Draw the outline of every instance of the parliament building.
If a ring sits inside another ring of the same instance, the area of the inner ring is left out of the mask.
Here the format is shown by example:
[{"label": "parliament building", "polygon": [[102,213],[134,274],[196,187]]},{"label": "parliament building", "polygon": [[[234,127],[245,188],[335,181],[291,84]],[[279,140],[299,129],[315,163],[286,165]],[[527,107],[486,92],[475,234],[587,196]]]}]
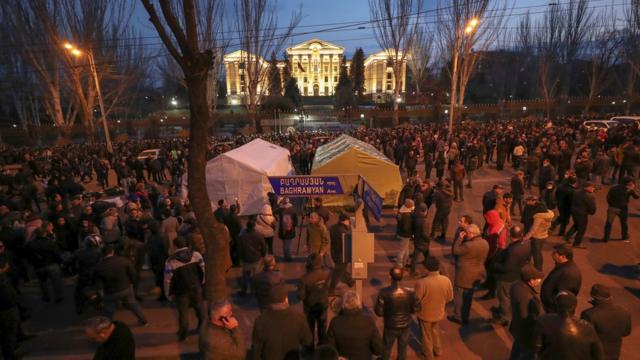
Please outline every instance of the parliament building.
[{"label": "parliament building", "polygon": [[[285,49],[292,75],[296,80],[302,96],[332,96],[338,83],[341,62],[344,56],[344,47],[339,46],[319,39],[312,39]],[[257,93],[267,95],[268,86],[267,81],[268,61],[260,57],[253,56],[249,58],[244,51],[238,50],[224,56],[227,93],[227,102],[232,105],[238,105],[242,103],[247,90],[245,81],[248,81],[245,74],[247,61],[258,61],[260,70],[265,72]],[[389,54],[385,51],[381,51],[367,57],[364,62],[365,68],[365,94],[370,94],[375,102],[387,98],[387,94],[392,93],[395,85],[395,78],[389,62]],[[402,68],[402,94],[405,90],[406,61]],[[278,63],[281,72],[285,65],[284,60]],[[346,61],[347,68],[351,66],[350,61]]]}]

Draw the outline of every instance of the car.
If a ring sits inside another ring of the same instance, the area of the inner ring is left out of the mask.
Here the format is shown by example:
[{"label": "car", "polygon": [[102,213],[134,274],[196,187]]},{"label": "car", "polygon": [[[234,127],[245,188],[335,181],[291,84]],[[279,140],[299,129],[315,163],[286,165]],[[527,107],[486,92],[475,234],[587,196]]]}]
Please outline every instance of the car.
[{"label": "car", "polygon": [[139,154],[137,157],[138,160],[142,160],[143,161],[150,157],[157,158],[159,155],[161,150],[158,148],[154,149],[148,149],[141,152]]},{"label": "car", "polygon": [[583,122],[583,127],[590,131],[600,130],[601,129],[608,130],[608,129],[618,125],[619,124],[617,121],[605,120],[588,120]]},{"label": "car", "polygon": [[615,121],[623,125],[629,125],[633,126],[637,128],[640,128],[640,116],[617,116],[611,118],[610,121]]}]

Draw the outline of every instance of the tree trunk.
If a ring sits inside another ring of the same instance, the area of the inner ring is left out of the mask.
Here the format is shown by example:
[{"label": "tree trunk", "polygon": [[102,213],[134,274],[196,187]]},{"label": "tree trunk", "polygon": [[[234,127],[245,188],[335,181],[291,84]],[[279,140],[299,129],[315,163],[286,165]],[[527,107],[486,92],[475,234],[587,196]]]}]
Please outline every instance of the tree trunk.
[{"label": "tree trunk", "polygon": [[206,170],[209,126],[211,122],[209,107],[207,100],[207,71],[190,71],[191,76],[186,79],[190,102],[190,135],[188,165],[188,174],[189,200],[205,242],[205,254],[203,254],[205,261],[205,297],[210,304],[226,298],[229,293],[226,283],[225,274],[231,263],[229,256],[229,246],[230,236],[225,226],[215,220],[209,198],[207,194],[205,170]]}]

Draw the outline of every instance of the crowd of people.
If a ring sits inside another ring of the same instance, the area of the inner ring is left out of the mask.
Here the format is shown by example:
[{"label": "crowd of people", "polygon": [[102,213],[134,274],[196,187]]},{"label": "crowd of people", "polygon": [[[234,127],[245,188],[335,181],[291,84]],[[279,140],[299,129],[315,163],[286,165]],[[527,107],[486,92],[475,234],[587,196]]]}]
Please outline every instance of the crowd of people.
[{"label": "crowd of people", "polygon": [[[476,289],[486,289],[485,299],[496,299],[493,323],[508,327],[514,339],[510,358],[618,359],[622,340],[631,330],[629,312],[613,304],[610,290],[600,283],[592,287],[593,307],[577,318],[575,312],[582,276],[572,254],[585,249],[583,242],[589,219],[597,210],[593,191],[607,189],[607,219],[601,241],[610,241],[613,220],[620,220],[623,240],[628,240],[628,201],[640,197],[634,186],[640,160],[638,130],[627,125],[590,133],[571,117],[553,123],[531,118],[497,122],[464,121],[451,136],[443,125],[429,124],[383,129],[358,129],[349,134],[374,146],[400,167],[407,179],[398,199],[396,232],[401,248],[389,273],[391,285],[381,290],[373,307],[374,313],[384,319],[382,336],[355,291],[341,242],[350,225],[349,215],[341,211],[334,217],[318,197],[308,211],[296,208],[289,199],[272,196],[259,214],[245,218],[238,216],[242,204],[220,200],[214,218],[228,231],[230,244],[229,265],[240,267],[239,294],[254,297],[261,311],[253,326],[250,346],[245,345],[244,329],[233,315],[233,305],[227,299],[205,306],[203,286],[208,268],[207,249],[194,214],[180,192],[188,151],[185,140],[153,140],[116,144],[113,154],[99,146],[85,144],[40,149],[8,148],[0,153],[0,303],[3,358],[17,358],[18,342],[30,338],[20,326],[29,316],[24,288],[34,277],[40,285],[41,302],[63,303],[63,279],[75,277],[74,304],[77,314],[100,313],[86,322],[86,336],[100,343],[95,359],[133,359],[136,344],[129,326],[112,318],[122,303],[133,313],[142,327],[148,324],[140,288],[142,272],[151,271],[161,302],[174,301],[178,314],[177,340],[184,341],[190,334],[189,311],[197,314],[200,351],[206,359],[244,359],[248,352],[253,359],[297,358],[305,353],[320,359],[370,359],[373,354],[388,360],[395,342],[399,359],[405,359],[410,327],[417,316],[424,356],[429,360],[443,353],[438,322],[444,318],[466,327]],[[499,171],[512,166],[514,174],[509,184],[496,184],[482,197],[482,219],[462,215],[452,239],[449,235],[449,221],[454,202],[463,202],[465,190],[474,186],[474,173],[493,163]],[[264,139],[290,150],[292,163],[300,175],[310,173],[316,148],[340,134],[306,133],[263,135]],[[277,269],[274,240],[282,241],[282,262],[291,261],[297,231],[304,231],[306,272],[298,278],[297,297],[303,305],[302,314],[289,306],[287,281]],[[430,253],[431,241],[451,243],[454,269],[452,280],[440,273],[441,261]],[[251,140],[251,136],[211,139],[209,159]],[[542,250],[556,229],[566,242],[553,248],[554,270],[544,275]],[[157,155],[141,158],[137,154],[146,149],[158,149]],[[416,280],[415,289],[402,286],[409,276]],[[335,317],[326,321],[333,296]],[[446,304],[453,301],[453,313],[447,317]],[[103,191],[87,191],[95,183]],[[428,215],[430,207],[436,208],[431,222]]]}]

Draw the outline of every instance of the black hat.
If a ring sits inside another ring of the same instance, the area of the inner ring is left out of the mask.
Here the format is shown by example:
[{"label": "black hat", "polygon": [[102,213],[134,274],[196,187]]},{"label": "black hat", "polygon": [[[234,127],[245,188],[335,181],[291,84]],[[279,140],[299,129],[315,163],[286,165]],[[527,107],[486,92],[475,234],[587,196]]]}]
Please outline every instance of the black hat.
[{"label": "black hat", "polygon": [[593,299],[598,300],[607,300],[611,299],[611,294],[610,289],[606,285],[600,284],[594,284],[591,289],[591,290],[590,294]]},{"label": "black hat", "polygon": [[344,213],[340,213],[339,218],[339,222],[341,222],[345,221],[350,220],[350,218],[348,214]]},{"label": "black hat", "polygon": [[571,247],[567,244],[559,244],[555,246],[554,247],[555,252],[570,259],[573,257],[573,251]]},{"label": "black hat", "polygon": [[577,305],[577,299],[575,295],[569,291],[560,291],[556,296],[555,300],[557,308],[559,312],[570,313],[574,312]]},{"label": "black hat", "polygon": [[532,265],[530,264],[526,264],[526,265],[522,267],[520,272],[522,281],[528,281],[532,279],[543,279],[544,277],[544,273],[540,271]]},{"label": "black hat", "polygon": [[439,269],[440,264],[439,259],[433,256],[429,256],[425,259],[424,264],[428,271],[438,271]]}]

